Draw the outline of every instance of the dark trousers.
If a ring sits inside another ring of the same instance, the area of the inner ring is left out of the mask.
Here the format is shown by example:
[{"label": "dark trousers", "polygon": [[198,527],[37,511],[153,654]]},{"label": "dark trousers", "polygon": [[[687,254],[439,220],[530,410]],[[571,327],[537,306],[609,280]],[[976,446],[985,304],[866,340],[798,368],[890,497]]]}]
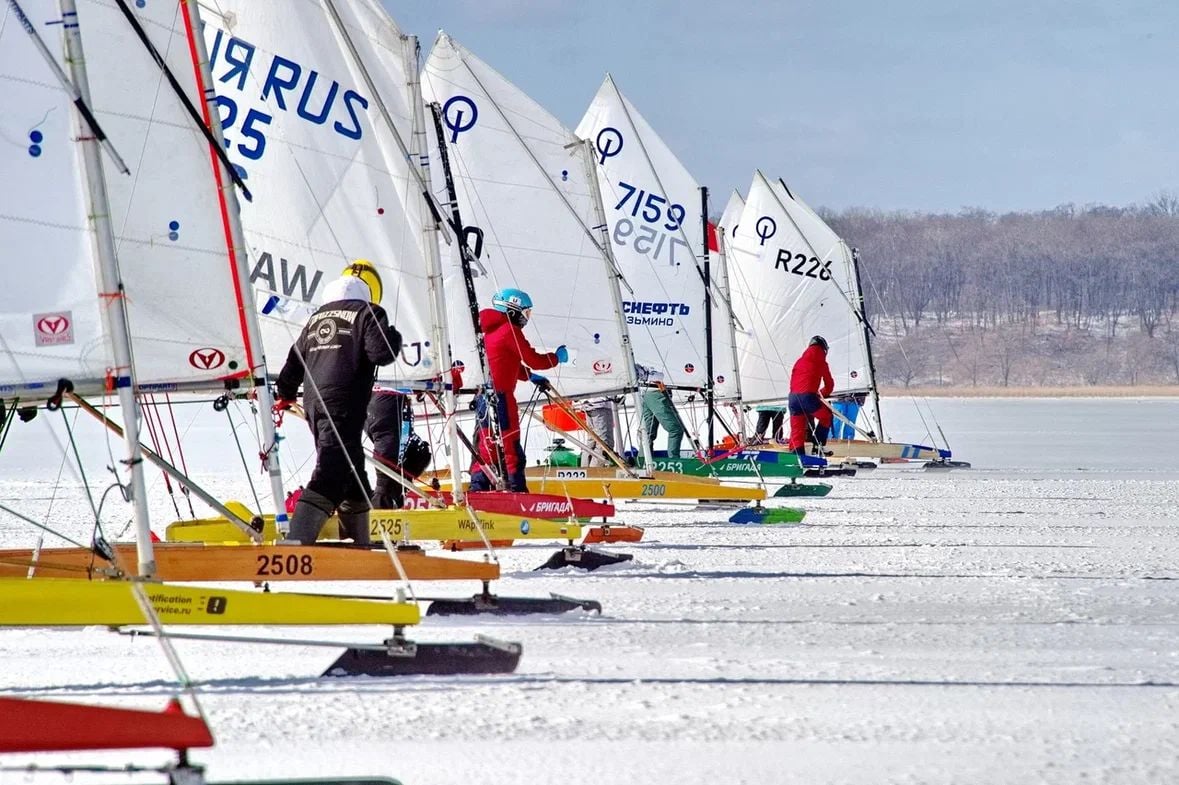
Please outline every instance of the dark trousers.
[{"label": "dark trousers", "polygon": [[306,488],[326,499],[336,508],[347,502],[345,509],[361,511],[369,509],[371,492],[365,468],[362,434],[364,421],[362,417],[346,415],[334,412],[330,415],[317,407],[307,409],[308,421],[316,446],[316,464]]},{"label": "dark trousers", "polygon": [[[402,430],[408,414],[406,410],[407,401],[403,394],[377,391],[373,396],[369,404],[365,428],[374,445],[374,452],[381,458],[395,465],[400,465],[400,451]],[[404,505],[404,489],[402,485],[378,470],[372,501],[373,507],[379,509],[395,509]]]},{"label": "dark trousers", "polygon": [[[791,428],[789,448],[796,451],[804,449],[809,435],[816,445],[825,445],[833,418],[831,411],[822,401],[817,393],[791,393],[788,400]],[[812,417],[818,424],[812,426]]]},{"label": "dark trousers", "polygon": [[767,411],[763,410],[758,412],[758,417],[755,432],[755,436],[759,439],[763,439],[767,431],[770,427],[772,422],[772,438],[776,440],[781,440],[783,436],[783,428],[785,416],[785,411]]}]

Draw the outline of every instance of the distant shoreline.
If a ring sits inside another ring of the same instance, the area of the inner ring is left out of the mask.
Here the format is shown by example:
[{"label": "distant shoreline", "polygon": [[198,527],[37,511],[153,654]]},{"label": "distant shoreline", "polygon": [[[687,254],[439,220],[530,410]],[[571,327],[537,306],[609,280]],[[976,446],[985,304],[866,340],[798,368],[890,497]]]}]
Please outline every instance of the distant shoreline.
[{"label": "distant shoreline", "polygon": [[999,397],[1019,398],[1026,397],[1179,397],[1179,385],[1131,385],[1121,386],[1099,385],[1043,387],[1013,386],[1009,387],[991,386],[963,387],[880,387],[880,394],[885,397],[953,397],[966,398]]}]

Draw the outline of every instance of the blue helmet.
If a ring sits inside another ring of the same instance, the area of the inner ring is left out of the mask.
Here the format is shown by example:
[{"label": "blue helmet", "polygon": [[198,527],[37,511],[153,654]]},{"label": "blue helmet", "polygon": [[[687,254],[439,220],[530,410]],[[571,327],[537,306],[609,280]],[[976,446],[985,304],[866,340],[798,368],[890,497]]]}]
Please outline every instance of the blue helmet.
[{"label": "blue helmet", "polygon": [[492,296],[492,304],[494,309],[506,313],[522,313],[532,308],[533,304],[530,296],[524,291],[513,288],[506,288],[498,291]]}]

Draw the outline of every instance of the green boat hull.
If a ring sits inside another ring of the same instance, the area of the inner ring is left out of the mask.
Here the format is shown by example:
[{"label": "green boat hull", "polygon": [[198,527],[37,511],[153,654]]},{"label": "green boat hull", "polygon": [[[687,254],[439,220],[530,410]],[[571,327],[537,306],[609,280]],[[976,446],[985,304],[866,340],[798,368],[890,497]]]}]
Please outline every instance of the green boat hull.
[{"label": "green boat hull", "polygon": [[764,457],[755,457],[748,453],[736,455],[706,463],[698,458],[669,458],[655,457],[654,462],[655,470],[674,472],[691,476],[705,477],[757,479],[759,477],[778,479],[789,479],[801,477],[805,474],[796,455],[766,451],[757,453],[756,456],[774,456],[768,460]]}]

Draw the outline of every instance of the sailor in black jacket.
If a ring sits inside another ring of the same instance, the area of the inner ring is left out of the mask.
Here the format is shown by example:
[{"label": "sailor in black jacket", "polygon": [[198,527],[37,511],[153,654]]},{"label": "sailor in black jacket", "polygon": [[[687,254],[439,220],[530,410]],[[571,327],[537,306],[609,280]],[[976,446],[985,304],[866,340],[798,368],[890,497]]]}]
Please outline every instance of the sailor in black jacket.
[{"label": "sailor in black jacket", "polygon": [[358,262],[346,269],[343,276],[324,287],[324,303],[312,316],[291,349],[276,384],[276,411],[290,406],[301,383],[304,388],[304,408],[316,444],[317,460],[311,477],[297,503],[290,525],[289,539],[305,544],[314,544],[326,519],[336,510],[343,534],[358,544],[370,544],[369,515],[371,493],[365,467],[362,434],[377,367],[393,363],[401,350],[401,337],[380,305],[381,285],[375,270],[368,262]]}]

